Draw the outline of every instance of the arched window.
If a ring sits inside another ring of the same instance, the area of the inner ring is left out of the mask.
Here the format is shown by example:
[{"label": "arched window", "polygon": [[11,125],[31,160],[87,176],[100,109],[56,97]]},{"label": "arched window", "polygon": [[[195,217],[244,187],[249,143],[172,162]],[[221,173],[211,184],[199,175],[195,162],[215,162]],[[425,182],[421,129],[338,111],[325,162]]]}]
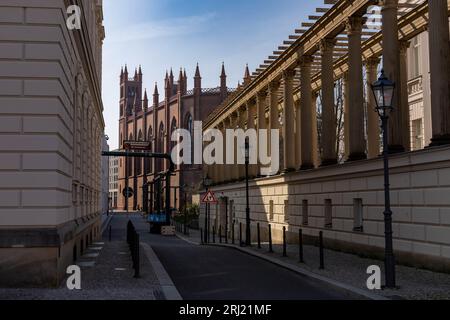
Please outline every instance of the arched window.
[{"label": "arched window", "polygon": [[[147,139],[149,143],[150,141],[150,150],[152,153],[153,149],[153,128],[150,126],[147,133]],[[152,159],[149,158],[145,160],[146,162],[146,173],[148,174],[153,172],[152,163]]]},{"label": "arched window", "polygon": [[[141,175],[142,173],[142,158],[135,158],[135,163],[137,175]],[[139,130],[138,137],[138,141],[143,141],[143,135],[142,130]]]},{"label": "arched window", "polygon": [[[132,162],[131,158],[126,158],[127,170],[127,177],[129,177],[133,176],[133,160]],[[129,136],[129,141],[133,141],[133,136],[131,133]]]},{"label": "arched window", "polygon": [[[177,122],[175,118],[173,118],[171,124],[171,136],[173,133],[177,128]],[[167,150],[170,152],[172,151],[176,144],[176,142],[175,142],[171,140],[170,146],[171,144],[171,150]]]},{"label": "arched window", "polygon": [[165,124],[161,123],[159,128],[158,137],[158,144],[157,149],[158,147],[158,152],[164,153],[164,125]]},{"label": "arched window", "polygon": [[194,159],[194,132],[193,123],[193,119],[190,113],[189,112],[186,116],[185,125],[186,131],[187,129],[190,133],[191,139],[191,163],[193,163]]}]

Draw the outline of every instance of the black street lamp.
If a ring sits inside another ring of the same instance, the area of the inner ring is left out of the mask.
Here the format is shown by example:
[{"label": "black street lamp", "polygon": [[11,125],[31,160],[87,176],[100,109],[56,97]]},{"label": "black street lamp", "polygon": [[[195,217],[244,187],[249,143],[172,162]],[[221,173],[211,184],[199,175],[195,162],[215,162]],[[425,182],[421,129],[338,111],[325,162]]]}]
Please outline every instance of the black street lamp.
[{"label": "black street lamp", "polygon": [[248,175],[249,167],[249,157],[250,149],[248,136],[245,141],[245,168],[246,190],[246,241],[246,246],[250,246],[251,244],[251,235],[250,218],[249,197],[249,173]]},{"label": "black street lamp", "polygon": [[380,78],[371,86],[376,102],[376,110],[382,122],[383,142],[384,175],[385,210],[384,213],[385,235],[385,270],[386,288],[396,288],[395,265],[395,259],[393,250],[392,227],[392,213],[390,205],[390,193],[389,170],[388,126],[389,115],[393,110],[392,104],[395,86],[395,83],[387,79],[383,69]]}]

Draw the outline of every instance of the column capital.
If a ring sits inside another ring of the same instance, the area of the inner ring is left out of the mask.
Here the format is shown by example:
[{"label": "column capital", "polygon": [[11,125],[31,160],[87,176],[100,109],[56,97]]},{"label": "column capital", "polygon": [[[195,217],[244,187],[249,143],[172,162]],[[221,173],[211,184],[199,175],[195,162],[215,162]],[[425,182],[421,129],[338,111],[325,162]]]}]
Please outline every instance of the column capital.
[{"label": "column capital", "polygon": [[400,40],[399,43],[399,49],[400,55],[405,55],[407,50],[410,46],[410,41],[404,40]]},{"label": "column capital", "polygon": [[319,49],[322,55],[326,54],[327,53],[332,52],[336,44],[337,40],[334,38],[326,38],[321,40],[319,45]]},{"label": "column capital", "polygon": [[380,58],[375,56],[372,56],[367,59],[366,58],[365,64],[368,68],[375,67],[377,67],[379,64],[381,60]]},{"label": "column capital", "polygon": [[263,91],[258,91],[256,95],[256,99],[265,99],[267,96],[268,92],[265,90],[261,90]]},{"label": "column capital", "polygon": [[275,81],[271,81],[268,85],[268,92],[269,94],[275,91],[276,93],[279,90],[280,86],[280,82],[277,80],[273,80]]},{"label": "column capital", "polygon": [[285,81],[288,80],[292,80],[295,75],[295,69],[287,69],[283,70],[283,78]]},{"label": "column capital", "polygon": [[380,0],[378,5],[382,7],[382,10],[389,9],[398,9],[398,0]]},{"label": "column capital", "polygon": [[306,67],[311,65],[314,60],[314,57],[311,55],[304,55],[302,56],[301,56],[298,62],[301,67]]},{"label": "column capital", "polygon": [[361,34],[362,30],[362,27],[365,22],[366,19],[362,17],[354,16],[348,18],[345,23],[345,30],[347,34],[347,35],[360,34]]}]

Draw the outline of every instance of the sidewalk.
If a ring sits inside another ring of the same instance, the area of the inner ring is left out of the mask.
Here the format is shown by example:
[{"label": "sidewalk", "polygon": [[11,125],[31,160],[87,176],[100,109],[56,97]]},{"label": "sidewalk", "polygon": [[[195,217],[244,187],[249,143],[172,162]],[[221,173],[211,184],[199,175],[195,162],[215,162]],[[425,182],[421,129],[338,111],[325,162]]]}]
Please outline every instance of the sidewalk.
[{"label": "sidewalk", "polygon": [[[256,242],[249,248],[231,244],[231,238],[226,245],[223,238],[221,245],[219,239],[216,235],[216,243],[211,245],[229,246],[270,261],[279,265],[304,274],[333,283],[371,295],[393,299],[450,299],[450,275],[425,270],[402,266],[396,266],[398,290],[378,290],[372,291],[367,289],[366,282],[369,276],[366,272],[367,268],[372,265],[379,265],[382,271],[382,283],[384,283],[383,261],[363,258],[350,254],[324,249],[325,270],[319,270],[319,248],[312,246],[304,246],[304,263],[299,263],[298,245],[287,245],[287,257],[282,257],[282,244],[273,244],[273,253],[269,253],[268,243],[262,243],[262,248],[258,250]],[[200,244],[200,233],[196,230],[189,230],[189,235],[177,233],[180,238],[195,244]],[[210,235],[210,242],[214,239]],[[238,244],[238,238],[235,243]]]},{"label": "sidewalk", "polygon": [[81,284],[82,290],[67,290],[66,281],[62,282],[60,287],[56,289],[0,289],[0,300],[151,300],[164,299],[160,285],[150,262],[145,254],[141,254],[141,277],[135,280],[130,253],[126,240],[126,224],[129,220],[125,217],[113,216],[111,221],[112,229],[112,241],[109,243],[109,228],[106,228],[102,241],[93,243],[77,262],[81,269]]}]

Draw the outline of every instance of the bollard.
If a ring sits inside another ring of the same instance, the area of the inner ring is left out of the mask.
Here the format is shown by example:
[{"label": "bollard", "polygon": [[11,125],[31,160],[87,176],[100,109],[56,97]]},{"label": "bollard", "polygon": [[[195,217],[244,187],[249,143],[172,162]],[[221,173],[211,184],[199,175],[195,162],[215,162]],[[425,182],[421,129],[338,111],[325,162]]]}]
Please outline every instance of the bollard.
[{"label": "bollard", "polygon": [[286,243],[286,228],[287,227],[283,226],[283,257],[287,257],[287,252],[286,248],[287,244]]},{"label": "bollard", "polygon": [[299,229],[299,261],[300,263],[304,263],[303,250],[303,242],[302,229]]},{"label": "bollard", "polygon": [[240,221],[239,226],[239,246],[243,247],[242,246],[242,224]]},{"label": "bollard", "polygon": [[213,242],[215,245],[215,240],[216,230],[214,225],[213,228],[213,236],[212,234],[213,238]]},{"label": "bollard", "polygon": [[222,243],[222,229],[220,225],[219,228],[219,243]]},{"label": "bollard", "polygon": [[257,234],[258,248],[261,249],[261,245],[260,230],[260,223],[257,223]]},{"label": "bollard", "polygon": [[319,269],[324,269],[324,256],[323,239],[323,233],[321,230],[319,233],[319,247],[320,261],[320,265]]},{"label": "bollard", "polygon": [[273,253],[272,238],[271,228],[271,224],[268,225],[269,239],[269,252],[272,253]]},{"label": "bollard", "polygon": [[234,246],[235,242],[235,229],[234,231],[235,227],[234,229],[234,223],[233,221],[232,228],[232,243]]},{"label": "bollard", "polygon": [[201,239],[200,243],[203,245],[204,244],[203,233],[203,229],[200,228],[200,241]]},{"label": "bollard", "polygon": [[110,224],[109,229],[109,242],[111,242],[112,234],[112,227]]}]

